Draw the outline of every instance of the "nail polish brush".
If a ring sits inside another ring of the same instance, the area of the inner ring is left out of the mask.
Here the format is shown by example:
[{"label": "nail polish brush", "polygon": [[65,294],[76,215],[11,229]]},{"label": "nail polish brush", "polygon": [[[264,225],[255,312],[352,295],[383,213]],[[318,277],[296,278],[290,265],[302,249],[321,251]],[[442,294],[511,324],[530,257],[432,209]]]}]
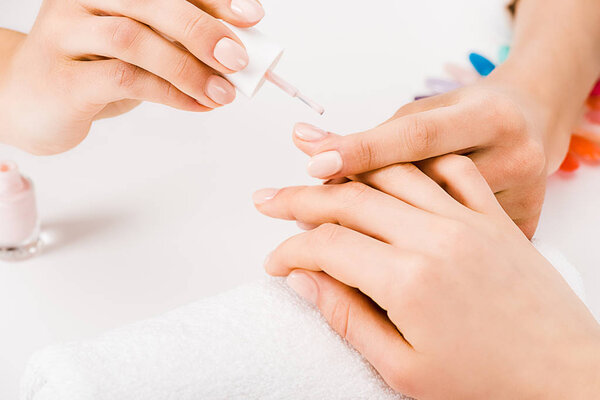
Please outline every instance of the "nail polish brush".
[{"label": "nail polish brush", "polygon": [[225,78],[231,82],[239,91],[251,99],[258,92],[263,85],[265,81],[269,81],[292,97],[297,98],[316,112],[322,115],[325,109],[320,105],[300,92],[297,88],[278,75],[273,71],[283,54],[283,48],[273,42],[265,35],[255,28],[240,28],[224,22],[240,39],[246,48],[249,58],[249,62],[246,68],[238,72],[231,74],[226,74]]}]

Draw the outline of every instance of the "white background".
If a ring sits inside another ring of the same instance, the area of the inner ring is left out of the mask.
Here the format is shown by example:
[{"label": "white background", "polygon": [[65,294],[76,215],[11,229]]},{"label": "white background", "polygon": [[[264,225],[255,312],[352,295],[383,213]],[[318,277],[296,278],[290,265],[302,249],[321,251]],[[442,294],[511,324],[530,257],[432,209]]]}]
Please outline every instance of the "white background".
[{"label": "white background", "polygon": [[[147,103],[126,116],[96,124],[82,146],[63,155],[38,158],[0,144],[0,158],[13,158],[36,183],[44,230],[52,241],[41,257],[19,264],[0,264],[0,399],[16,399],[19,377],[31,352],[48,344],[87,337],[128,322],[149,317],[263,276],[262,259],[276,244],[297,230],[292,223],[269,220],[255,212],[249,197],[256,188],[315,182],[305,175],[306,157],[293,147],[290,136],[295,121],[312,122],[338,133],[349,133],[375,126],[416,94],[424,93],[423,78],[442,74],[443,63],[450,60],[465,63],[469,50],[479,50],[494,57],[500,44],[507,43],[507,26],[501,0],[410,1],[406,0],[349,1],[345,0],[262,0],[268,13],[260,27],[288,48],[277,71],[327,107],[323,118],[273,87],[265,87],[252,102],[240,97],[235,104],[209,114],[183,113]],[[600,249],[596,235],[600,217],[600,168],[585,168],[572,180],[552,178],[539,235],[564,251],[583,273],[593,307],[600,313],[600,274],[595,267]],[[33,22],[40,0],[3,1],[0,7],[0,26],[27,31]]]}]

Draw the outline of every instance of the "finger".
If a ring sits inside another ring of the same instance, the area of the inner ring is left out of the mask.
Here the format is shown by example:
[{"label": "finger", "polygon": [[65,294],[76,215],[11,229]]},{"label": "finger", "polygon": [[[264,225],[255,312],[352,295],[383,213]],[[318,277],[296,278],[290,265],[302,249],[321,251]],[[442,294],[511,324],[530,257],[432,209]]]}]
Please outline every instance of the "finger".
[{"label": "finger", "polygon": [[340,224],[386,242],[393,243],[399,240],[405,230],[417,224],[427,223],[431,215],[356,181],[344,184],[303,187],[290,187],[279,190],[273,189],[264,189],[255,193],[253,197],[255,205],[260,212],[274,218],[300,221],[307,224],[318,225],[326,223]]},{"label": "finger", "polygon": [[146,25],[125,17],[89,17],[83,20],[79,28],[74,28],[75,35],[70,35],[65,39],[64,46],[66,53],[74,58],[89,54],[111,58],[116,58],[144,69],[162,78],[207,107],[213,108],[233,102],[235,95],[235,90],[234,86],[186,50],[165,39]]},{"label": "finger", "polygon": [[413,162],[449,153],[466,151],[488,143],[492,138],[491,132],[484,124],[480,123],[480,116],[471,114],[461,106],[449,106],[401,117],[368,131],[347,136],[324,135],[318,143],[313,145],[313,152],[308,168],[309,175],[324,179],[357,174],[401,162]]},{"label": "finger", "polygon": [[209,111],[210,109],[200,104],[190,97],[183,93],[166,81],[140,68],[122,61],[115,59],[84,62],[78,62],[76,78],[79,82],[80,89],[74,95],[78,104],[90,104],[97,107],[99,112],[106,104],[116,101],[127,99],[143,100],[163,104],[175,108],[188,111]]},{"label": "finger", "polygon": [[224,20],[234,25],[241,27],[249,27],[254,25],[260,21],[265,15],[264,9],[260,2],[256,0],[191,0],[190,2],[216,18]]},{"label": "finger", "polygon": [[[292,137],[296,146],[306,154],[310,156],[314,155],[322,144],[321,141],[325,139],[331,140],[343,138],[343,136],[337,135],[306,123],[297,123],[294,128]],[[453,92],[447,94],[431,97],[408,103],[402,107],[391,117],[378,126],[384,125],[395,119],[408,115],[431,110],[443,107],[448,107],[457,103]]]},{"label": "finger", "polygon": [[380,374],[385,381],[395,390],[402,393],[407,393],[409,386],[404,383],[406,377],[410,376],[411,367],[415,360],[415,352],[398,331],[382,310],[360,292],[343,284],[324,273],[295,270],[287,278],[288,285],[302,297],[317,306],[331,327],[367,360]]},{"label": "finger", "polygon": [[460,215],[464,211],[464,207],[458,203],[445,191],[439,185],[411,163],[402,163],[352,177],[356,180],[397,198],[417,208],[448,217],[454,217]]},{"label": "finger", "polygon": [[389,309],[396,295],[406,269],[404,263],[409,264],[408,256],[392,246],[342,226],[334,224],[324,224],[313,230],[296,235],[281,243],[270,255],[265,263],[265,270],[270,274],[276,276],[287,276],[291,271],[300,267],[305,270],[316,271],[323,271],[347,285],[359,289],[371,298],[384,309]]},{"label": "finger", "polygon": [[[111,14],[127,16],[149,26],[155,30],[180,43],[203,63],[222,73],[231,73],[245,68],[248,63],[248,55],[242,43],[232,31],[221,22],[189,2],[184,0],[109,0],[102,3],[101,8]],[[85,0],[92,3],[97,0]]]},{"label": "finger", "polygon": [[450,154],[429,160],[417,163],[420,169],[437,183],[457,201],[472,210],[482,213],[495,215],[504,214],[493,193],[489,186],[473,162],[468,157]]}]

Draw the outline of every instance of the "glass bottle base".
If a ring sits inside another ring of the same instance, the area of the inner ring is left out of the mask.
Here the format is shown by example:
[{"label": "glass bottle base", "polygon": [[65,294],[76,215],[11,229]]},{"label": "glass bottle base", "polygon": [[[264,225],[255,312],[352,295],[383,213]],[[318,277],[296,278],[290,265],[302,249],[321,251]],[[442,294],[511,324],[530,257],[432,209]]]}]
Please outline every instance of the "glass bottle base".
[{"label": "glass bottle base", "polygon": [[23,245],[17,246],[0,246],[0,261],[19,261],[28,259],[39,253],[43,245],[41,238],[37,238],[37,239],[33,241]]}]

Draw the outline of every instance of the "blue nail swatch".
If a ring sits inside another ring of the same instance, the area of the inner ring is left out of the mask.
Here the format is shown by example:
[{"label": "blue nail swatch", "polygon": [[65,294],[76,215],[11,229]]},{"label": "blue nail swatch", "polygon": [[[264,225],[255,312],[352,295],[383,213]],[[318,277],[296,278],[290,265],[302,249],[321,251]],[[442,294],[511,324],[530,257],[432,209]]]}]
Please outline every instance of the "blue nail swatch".
[{"label": "blue nail swatch", "polygon": [[505,62],[510,52],[510,46],[506,45],[500,47],[498,55],[498,60],[499,64],[501,64]]},{"label": "blue nail swatch", "polygon": [[479,54],[475,53],[471,53],[469,56],[469,60],[477,72],[482,76],[487,76],[495,69],[495,65],[489,60],[483,56]]}]

